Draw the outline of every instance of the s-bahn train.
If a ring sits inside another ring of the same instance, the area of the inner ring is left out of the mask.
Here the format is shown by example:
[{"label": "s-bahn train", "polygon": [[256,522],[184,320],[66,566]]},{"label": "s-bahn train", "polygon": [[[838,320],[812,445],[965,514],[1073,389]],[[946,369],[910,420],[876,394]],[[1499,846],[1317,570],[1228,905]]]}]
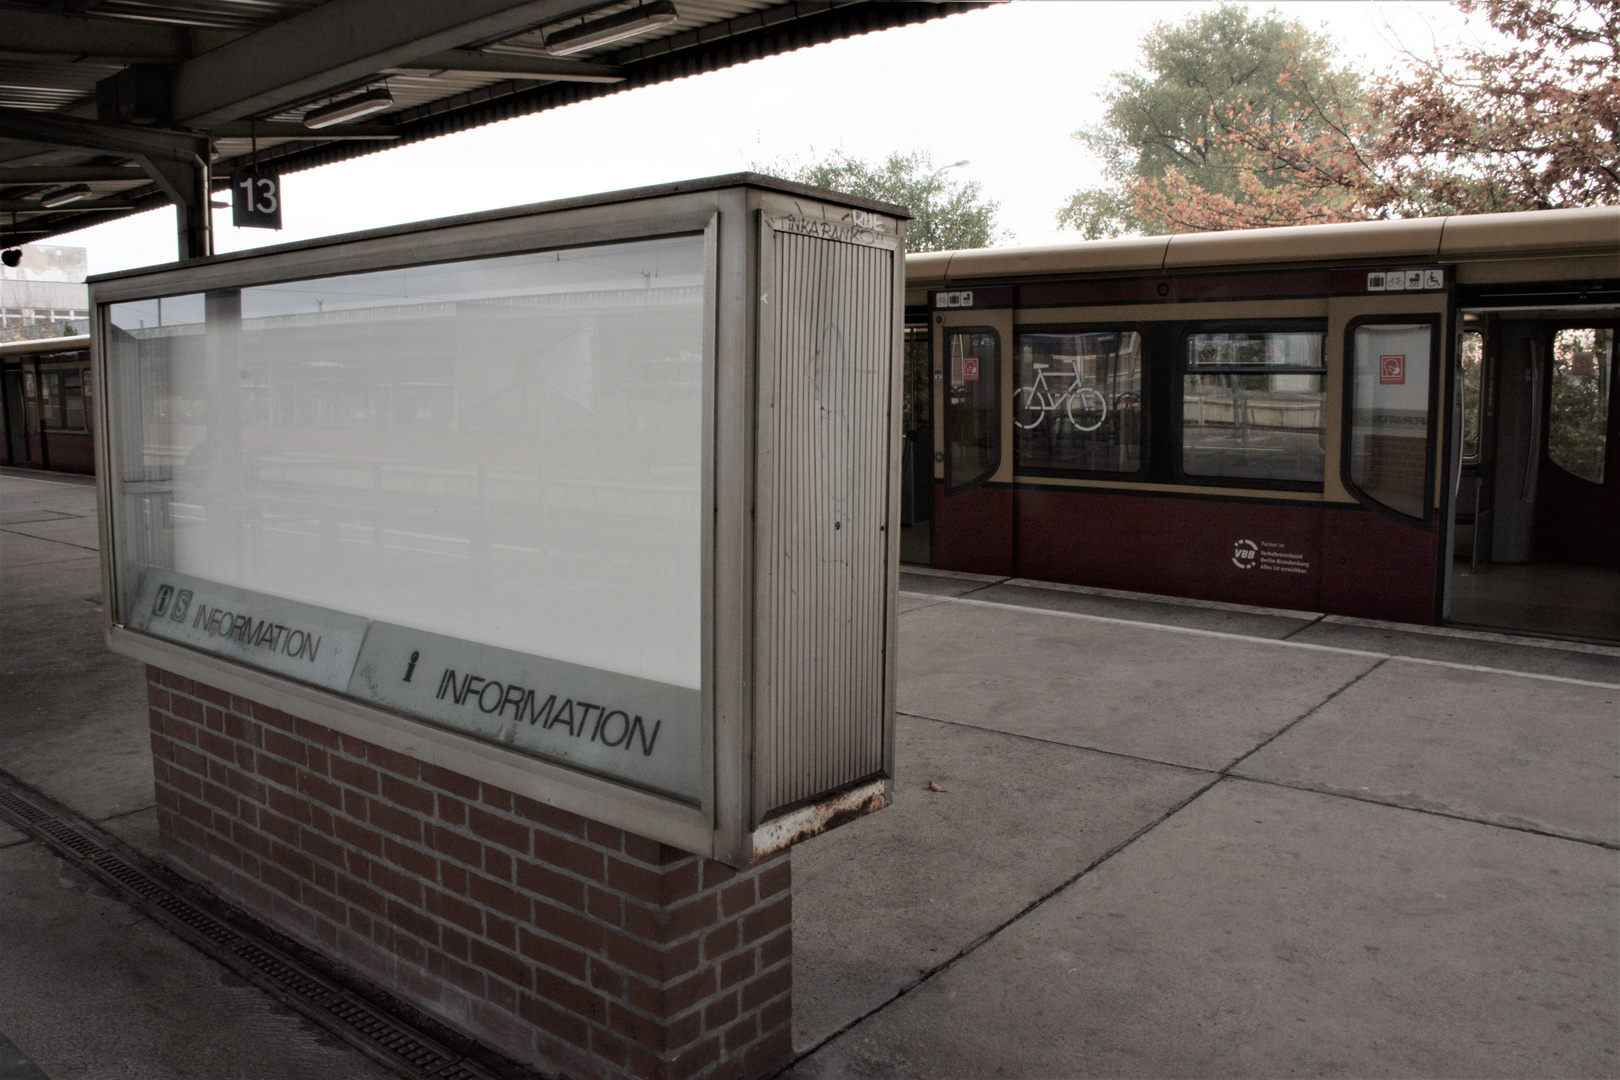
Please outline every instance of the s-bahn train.
[{"label": "s-bahn train", "polygon": [[0,464],[82,474],[93,474],[95,457],[92,432],[93,396],[89,335],[0,343]]},{"label": "s-bahn train", "polygon": [[1620,448],[1614,378],[1616,329],[1620,326],[1620,207],[1122,239],[1073,245],[916,254],[908,257],[902,558],[942,569],[1410,623],[1448,623],[1608,641],[1620,639]]}]

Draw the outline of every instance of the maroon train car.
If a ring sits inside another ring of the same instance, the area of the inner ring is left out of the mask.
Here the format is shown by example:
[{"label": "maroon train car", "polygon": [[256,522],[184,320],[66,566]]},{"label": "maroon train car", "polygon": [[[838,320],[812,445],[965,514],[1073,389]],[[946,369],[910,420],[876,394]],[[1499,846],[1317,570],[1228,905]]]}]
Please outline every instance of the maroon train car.
[{"label": "maroon train car", "polygon": [[0,459],[5,465],[93,475],[95,460],[92,426],[93,386],[89,335],[0,343]]},{"label": "maroon train car", "polygon": [[1599,640],[1620,640],[1620,486],[1614,381],[1614,336],[1620,321],[1620,207],[1112,240],[1060,246],[917,254],[908,257],[905,558],[937,568],[1391,621],[1459,624]]}]

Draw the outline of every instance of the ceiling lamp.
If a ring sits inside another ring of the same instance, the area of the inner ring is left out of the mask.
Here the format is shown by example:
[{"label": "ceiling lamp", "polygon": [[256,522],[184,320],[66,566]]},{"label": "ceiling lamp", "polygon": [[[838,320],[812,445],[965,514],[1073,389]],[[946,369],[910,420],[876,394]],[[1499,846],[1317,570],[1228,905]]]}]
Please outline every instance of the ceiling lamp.
[{"label": "ceiling lamp", "polygon": [[92,196],[92,189],[83,184],[59,189],[41,198],[40,203],[43,208],[52,209],[73,203]]},{"label": "ceiling lamp", "polygon": [[304,125],[311,129],[320,129],[392,108],[395,103],[387,89],[379,89],[344,99],[310,111],[303,118]]},{"label": "ceiling lamp", "polygon": [[553,56],[565,56],[596,46],[628,38],[651,28],[674,23],[680,17],[672,0],[654,0],[625,11],[549,33],[544,38],[546,51]]}]

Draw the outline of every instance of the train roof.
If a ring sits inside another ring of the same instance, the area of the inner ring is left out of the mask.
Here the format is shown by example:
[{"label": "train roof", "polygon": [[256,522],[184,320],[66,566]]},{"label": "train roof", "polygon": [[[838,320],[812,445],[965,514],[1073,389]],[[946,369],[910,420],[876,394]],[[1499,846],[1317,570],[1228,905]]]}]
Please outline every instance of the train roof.
[{"label": "train roof", "polygon": [[917,287],[973,279],[1095,273],[1148,273],[1184,269],[1272,264],[1395,261],[1452,261],[1508,255],[1620,255],[1620,206],[1599,207],[1153,236],[1045,245],[910,254],[906,261],[908,286]]},{"label": "train roof", "polygon": [[90,335],[84,334],[0,343],[0,359],[23,355],[51,354],[87,350],[90,346]]}]

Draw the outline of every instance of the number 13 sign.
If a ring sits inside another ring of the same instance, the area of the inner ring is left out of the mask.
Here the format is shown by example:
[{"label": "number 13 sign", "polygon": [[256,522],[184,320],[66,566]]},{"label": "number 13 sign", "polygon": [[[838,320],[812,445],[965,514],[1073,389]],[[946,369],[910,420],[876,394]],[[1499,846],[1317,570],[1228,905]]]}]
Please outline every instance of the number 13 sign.
[{"label": "number 13 sign", "polygon": [[231,175],[233,223],[235,227],[267,228],[279,230],[281,226],[281,204],[280,177],[272,174],[238,173]]}]

